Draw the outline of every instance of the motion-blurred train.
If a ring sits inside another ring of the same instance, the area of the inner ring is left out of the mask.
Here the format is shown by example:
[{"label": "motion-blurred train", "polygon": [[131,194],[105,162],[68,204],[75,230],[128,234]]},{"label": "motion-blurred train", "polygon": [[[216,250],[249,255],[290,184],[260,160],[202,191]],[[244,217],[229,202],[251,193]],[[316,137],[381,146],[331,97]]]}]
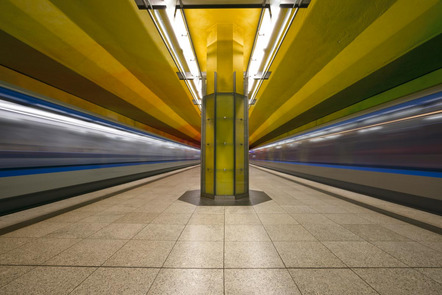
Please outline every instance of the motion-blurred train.
[{"label": "motion-blurred train", "polygon": [[420,94],[419,98],[411,100],[370,113],[313,130],[250,150],[250,163],[320,182],[440,214],[442,213],[442,93],[439,88],[434,94]]},{"label": "motion-blurred train", "polygon": [[176,169],[199,164],[201,150],[162,138],[122,125],[96,117],[11,89],[0,87],[0,215],[52,201],[61,199]]}]

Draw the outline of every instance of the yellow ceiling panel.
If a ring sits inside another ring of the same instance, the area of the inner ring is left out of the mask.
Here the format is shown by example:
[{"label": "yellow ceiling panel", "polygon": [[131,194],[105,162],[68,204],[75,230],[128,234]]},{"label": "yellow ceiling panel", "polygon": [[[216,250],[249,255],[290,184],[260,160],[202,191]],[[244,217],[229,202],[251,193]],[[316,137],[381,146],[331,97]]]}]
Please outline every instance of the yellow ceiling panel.
[{"label": "yellow ceiling panel", "polygon": [[133,0],[116,1],[103,5],[103,1],[95,0],[66,1],[62,0],[50,0],[98,43],[102,46],[116,59],[121,63],[135,76],[179,115],[189,122],[194,128],[199,129],[200,125],[199,109],[192,102],[192,98],[185,84],[179,80],[176,74],[177,70],[174,63],[147,12],[138,10]]},{"label": "yellow ceiling panel", "polygon": [[209,28],[216,24],[235,24],[244,30],[244,59],[245,63],[244,68],[245,72],[251,52],[256,32],[258,26],[261,9],[192,9],[190,10],[185,10],[185,16],[186,16],[190,33],[195,49],[198,61],[200,65],[201,71],[206,72],[207,46],[207,38]]}]

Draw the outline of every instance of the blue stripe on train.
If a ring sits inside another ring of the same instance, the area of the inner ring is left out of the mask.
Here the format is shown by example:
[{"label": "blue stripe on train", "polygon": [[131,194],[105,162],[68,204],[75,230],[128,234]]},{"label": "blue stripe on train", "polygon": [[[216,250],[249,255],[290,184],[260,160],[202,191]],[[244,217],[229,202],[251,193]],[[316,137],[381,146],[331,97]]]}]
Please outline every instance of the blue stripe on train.
[{"label": "blue stripe on train", "polygon": [[419,176],[431,177],[442,178],[442,172],[425,171],[417,170],[396,169],[386,168],[370,167],[356,166],[342,165],[324,164],[308,163],[288,161],[282,161],[260,160],[252,160],[255,161],[270,162],[279,163],[283,163],[297,165],[301,165],[332,168],[343,169],[355,170],[366,171],[386,173],[401,174]]},{"label": "blue stripe on train", "polygon": [[0,177],[6,177],[28,175],[49,173],[64,172],[84,170],[97,169],[117,167],[130,166],[162,163],[182,161],[192,161],[190,160],[169,160],[167,161],[154,161],[146,162],[130,163],[108,164],[83,165],[75,166],[66,166],[54,167],[36,168],[18,169],[4,170],[0,171]]}]

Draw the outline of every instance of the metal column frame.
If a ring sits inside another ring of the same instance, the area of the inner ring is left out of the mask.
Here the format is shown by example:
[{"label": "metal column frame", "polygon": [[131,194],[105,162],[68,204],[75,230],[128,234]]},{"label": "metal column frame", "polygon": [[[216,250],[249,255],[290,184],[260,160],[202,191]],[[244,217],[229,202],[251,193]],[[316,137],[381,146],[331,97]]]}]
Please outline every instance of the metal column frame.
[{"label": "metal column frame", "polygon": [[[246,95],[245,94],[243,99],[244,107],[244,118],[243,116],[244,124],[244,167],[245,189],[246,187],[245,192],[248,197],[249,193],[249,132],[248,113],[249,109],[248,108],[248,100]],[[247,90],[245,88],[244,92],[246,93]]]},{"label": "metal column frame", "polygon": [[217,165],[216,158],[217,138],[216,134],[217,116],[217,72],[214,72],[214,130],[213,134],[214,138],[214,153],[213,151],[214,157],[214,170],[213,189],[213,195],[216,196],[216,183]]},{"label": "metal column frame", "polygon": [[[238,199],[248,197],[249,193],[248,152],[248,102],[246,96],[238,93],[236,93],[236,72],[233,73],[233,92],[217,92],[217,72],[214,72],[214,93],[209,95],[208,95],[203,87],[202,117],[202,126],[201,147],[202,151],[201,180],[201,197],[216,198],[216,181],[217,171],[216,152],[218,141],[216,134],[217,116],[217,101],[220,96],[225,95],[231,95],[233,102],[233,117],[232,115],[233,125],[233,194],[237,200]],[[213,154],[214,154],[213,165],[214,169],[213,174],[213,194],[206,193],[205,187],[206,173],[205,169],[206,157],[206,151],[207,145],[206,141],[207,121],[207,109],[206,111],[207,99],[213,95],[214,105],[213,109],[214,113],[213,132],[214,141]],[[243,144],[244,152],[244,166],[241,168],[244,169],[244,192],[237,196],[236,179],[237,174],[236,167],[237,169],[236,162],[238,149],[237,148],[238,141],[236,137],[237,133],[236,129],[237,125],[236,102],[238,98],[242,99],[244,110],[243,116],[244,140]],[[205,82],[205,78],[203,75],[203,85]],[[244,84],[246,87],[247,83],[245,80]]]},{"label": "metal column frame", "polygon": [[[203,195],[203,191],[205,191],[205,185],[204,187],[205,181],[205,177],[206,173],[205,170],[206,164],[205,166],[206,158],[206,120],[207,122],[206,113],[206,99],[207,97],[205,93],[203,92],[201,119],[201,172],[201,180],[200,185],[201,195]],[[202,83],[205,83],[204,77]]]},{"label": "metal column frame", "polygon": [[247,180],[246,187],[246,194],[249,195],[249,131],[248,114],[249,110],[248,99],[248,71],[247,71],[243,73],[243,78],[244,106],[244,151],[245,170],[244,172],[246,182]]},{"label": "metal column frame", "polygon": [[234,72],[233,75],[233,97],[232,95],[233,103],[233,119],[232,117],[233,123],[233,194],[235,197],[236,193],[236,143],[236,93],[236,72]]}]

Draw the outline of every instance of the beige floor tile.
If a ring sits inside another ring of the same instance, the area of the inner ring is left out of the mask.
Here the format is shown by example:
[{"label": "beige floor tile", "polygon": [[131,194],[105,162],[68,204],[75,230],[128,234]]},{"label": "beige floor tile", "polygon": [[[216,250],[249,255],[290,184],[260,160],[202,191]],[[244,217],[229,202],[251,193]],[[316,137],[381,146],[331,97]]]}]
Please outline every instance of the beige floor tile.
[{"label": "beige floor tile", "polygon": [[253,207],[254,206],[225,206],[225,211],[226,215],[229,214],[247,214],[256,213]]},{"label": "beige floor tile", "polygon": [[279,206],[276,202],[268,201],[254,206],[256,213],[282,213],[280,214],[286,213],[281,206]]},{"label": "beige floor tile", "polygon": [[357,235],[368,241],[409,241],[409,239],[401,235],[397,234],[397,233],[386,228],[381,225],[373,224],[344,224],[346,225],[341,225],[352,232]]},{"label": "beige floor tile", "polygon": [[371,213],[364,213],[358,214],[362,217],[376,224],[404,224],[404,222],[398,219],[379,213],[375,212]]},{"label": "beige floor tile", "polygon": [[41,239],[36,239],[16,249],[10,251],[0,256],[0,264],[10,264],[33,265],[40,264],[60,253],[71,246],[80,241],[76,239],[61,239],[39,238]]},{"label": "beige floor tile", "polygon": [[298,205],[296,206],[282,206],[282,207],[287,213],[292,214],[309,213],[307,214],[319,213],[313,209],[309,206],[303,205]]},{"label": "beige floor tile", "polygon": [[99,214],[87,217],[86,218],[81,220],[81,223],[106,223],[108,224],[113,222],[119,219],[125,215],[123,214],[122,214],[102,213]]},{"label": "beige floor tile", "polygon": [[161,204],[153,205],[149,203],[147,203],[147,204],[134,209],[133,212],[153,213],[159,214],[163,212],[168,208],[170,204]]},{"label": "beige floor tile", "polygon": [[146,205],[146,200],[145,200],[141,198],[134,197],[133,199],[129,200],[124,203],[125,205],[130,206],[134,208],[140,208],[138,207],[142,206]]},{"label": "beige floor tile", "polygon": [[159,270],[157,269],[129,268],[99,268],[75,289],[71,294],[79,295],[80,294],[124,294],[146,294],[154,280]]},{"label": "beige floor tile", "polygon": [[[27,272],[34,268],[33,266],[0,266],[0,288],[4,286],[10,282],[16,279]],[[2,293],[1,289],[0,293]]]},{"label": "beige floor tile", "polygon": [[424,241],[419,241],[419,243],[428,247],[432,249],[437,251],[442,252],[442,242],[438,242]]},{"label": "beige floor tile", "polygon": [[203,295],[210,294],[223,294],[223,271],[220,269],[161,269],[161,270],[148,294],[191,294],[199,294]]},{"label": "beige floor tile", "polygon": [[325,205],[311,205],[312,209],[318,212],[319,213],[325,214],[328,213],[350,213],[345,209],[341,207],[343,206]]},{"label": "beige floor tile", "polygon": [[264,225],[284,224],[298,224],[298,222],[292,218],[289,214],[283,213],[285,214],[277,213],[272,214],[268,213],[259,213],[258,216],[261,221]]},{"label": "beige floor tile", "polygon": [[198,214],[224,214],[225,212],[225,207],[223,206],[197,206],[195,212],[193,213]]},{"label": "beige floor tile", "polygon": [[257,214],[253,213],[249,213],[243,214],[240,213],[236,214],[232,214],[226,213],[225,218],[225,224],[232,224],[255,225],[261,225],[261,222],[258,217]]},{"label": "beige floor tile", "polygon": [[226,225],[225,232],[225,237],[226,241],[271,241],[266,231],[262,225],[238,225]]},{"label": "beige floor tile", "polygon": [[127,242],[124,240],[114,240],[92,239],[85,239],[76,244],[45,262],[44,264],[49,265],[88,266],[100,266],[119,249]]},{"label": "beige floor tile", "polygon": [[442,235],[426,230],[410,224],[402,223],[404,224],[387,224],[383,226],[401,235],[409,238],[410,239],[417,241],[422,241],[437,242],[442,243]]},{"label": "beige floor tile", "polygon": [[[304,204],[313,208],[313,207],[318,206],[323,206],[324,204],[324,200],[323,198],[319,198],[305,194],[302,194],[296,198]],[[317,212],[316,209],[315,212]]]},{"label": "beige floor tile", "polygon": [[225,294],[297,294],[301,294],[287,270],[283,269],[225,269]]},{"label": "beige floor tile", "polygon": [[288,225],[284,224],[277,225],[265,225],[265,228],[270,237],[274,241],[316,241],[316,238],[307,231],[302,225],[292,224]]},{"label": "beige floor tile", "polygon": [[180,203],[177,203],[177,202],[170,205],[164,212],[165,213],[192,213],[195,211],[196,207],[196,206],[191,204],[180,201],[177,201]]},{"label": "beige floor tile", "polygon": [[63,223],[55,223],[43,221],[17,230],[15,231],[10,232],[2,236],[3,237],[18,237],[37,238],[45,236],[55,231],[63,228],[64,227],[69,226],[69,224]]},{"label": "beige floor tile", "polygon": [[361,214],[347,213],[339,213],[337,214],[324,214],[324,216],[333,221],[337,223],[342,225],[347,224],[373,224],[374,222],[364,218],[359,215]]},{"label": "beige floor tile", "polygon": [[172,249],[175,242],[173,241],[158,241],[136,240],[131,240],[120,249],[103,264],[107,266],[121,266],[144,267],[161,267]]},{"label": "beige floor tile", "polygon": [[145,224],[134,224],[118,223],[114,223],[108,225],[94,234],[88,238],[96,239],[130,239],[146,226]]},{"label": "beige floor tile", "polygon": [[194,213],[190,219],[188,224],[197,225],[224,225],[225,221],[224,218],[225,220],[224,214],[212,214]]},{"label": "beige floor tile", "polygon": [[416,268],[416,270],[417,270],[425,275],[430,278],[431,278],[442,285],[442,268]]},{"label": "beige floor tile", "polygon": [[415,270],[411,269],[393,269],[395,268],[383,269],[377,268],[375,269],[353,269],[356,273],[382,295],[422,294],[431,295],[441,294],[441,285]]},{"label": "beige floor tile", "polygon": [[115,198],[115,197],[111,197],[100,201],[100,203],[108,207],[108,208],[103,211],[101,212],[103,212],[112,207],[121,202],[121,201]]},{"label": "beige floor tile", "polygon": [[95,268],[72,267],[74,268],[66,267],[37,267],[30,271],[10,283],[0,290],[0,294],[27,294],[25,295],[34,294],[67,294],[70,292],[93,272]]},{"label": "beige floor tile", "polygon": [[304,206],[304,204],[298,200],[291,196],[283,197],[282,194],[280,194],[276,197],[272,198],[278,205],[282,207],[289,206]]},{"label": "beige floor tile", "polygon": [[289,271],[296,283],[299,287],[303,295],[312,295],[321,294],[336,295],[367,294],[379,294],[349,269],[290,269]]},{"label": "beige floor tile", "polygon": [[273,194],[272,201],[274,202],[279,206],[286,206],[290,199],[293,199],[295,203],[296,201],[297,203],[293,206],[299,205],[299,201],[292,197],[288,198],[283,196],[281,192],[280,194],[274,195]]},{"label": "beige floor tile", "polygon": [[303,225],[308,224],[335,224],[335,222],[334,222],[323,215],[321,214],[307,214],[301,213],[303,214],[291,214],[292,217],[299,223]]},{"label": "beige floor tile", "polygon": [[133,212],[131,212],[126,214],[120,218],[114,221],[114,223],[124,223],[143,224],[148,224],[158,216],[158,214],[154,213]]},{"label": "beige floor tile", "polygon": [[160,241],[176,241],[185,227],[184,225],[162,224],[149,224],[136,235],[133,239],[153,240]]},{"label": "beige floor tile", "polygon": [[99,201],[80,208],[75,211],[90,212],[101,212],[110,207],[111,206],[112,206],[111,204],[107,204],[105,203],[106,199]]},{"label": "beige floor tile", "polygon": [[304,204],[310,203],[319,205],[324,204],[324,200],[329,200],[330,196],[317,191],[317,190],[312,189],[301,185],[300,187],[292,182],[289,182],[287,190],[296,190],[296,193],[295,193],[290,194],[296,199],[300,201]]},{"label": "beige floor tile", "polygon": [[181,241],[224,241],[224,225],[187,225],[181,235],[179,239]]},{"label": "beige floor tile", "polygon": [[81,220],[93,215],[95,214],[92,212],[85,212],[74,210],[54,217],[47,220],[46,222],[61,223],[73,223],[80,222]]},{"label": "beige floor tile", "polygon": [[359,214],[366,213],[364,214],[369,214],[374,212],[373,210],[366,208],[365,208],[362,206],[358,206],[358,205],[343,201],[346,203],[343,206],[342,204],[343,209],[344,209],[350,213]]},{"label": "beige floor tile", "polygon": [[75,239],[82,238],[86,238],[90,236],[101,229],[107,225],[104,223],[75,223],[67,225],[67,226],[54,231],[44,237],[49,238],[53,238],[68,239],[70,238]]},{"label": "beige floor tile", "polygon": [[152,221],[152,224],[174,224],[183,225],[187,224],[192,214],[190,213],[162,213]]},{"label": "beige floor tile", "polygon": [[337,198],[332,197],[330,198],[326,198],[323,205],[326,206],[328,205],[340,207],[347,207],[348,205],[352,206],[354,205],[348,202]]},{"label": "beige floor tile", "polygon": [[14,249],[15,249],[33,240],[33,238],[14,238],[0,237],[0,254],[2,254]]},{"label": "beige floor tile", "polygon": [[314,236],[321,241],[344,241],[361,240],[361,238],[343,227],[337,224],[304,224],[303,226]]},{"label": "beige floor tile", "polygon": [[275,248],[271,242],[225,242],[225,268],[278,268],[285,267]]},{"label": "beige floor tile", "polygon": [[347,265],[351,267],[405,267],[405,265],[390,255],[373,245],[367,242],[363,241],[342,241],[337,242],[324,242],[324,245],[328,248]]},{"label": "beige floor tile", "polygon": [[375,245],[396,258],[409,266],[414,267],[442,267],[442,253],[436,251],[416,242],[373,242]]},{"label": "beige floor tile", "polygon": [[163,267],[186,268],[223,268],[223,242],[209,242],[205,241],[191,242],[183,242],[179,241],[175,245],[165,263]]},{"label": "beige floor tile", "polygon": [[287,267],[344,267],[345,265],[329,250],[323,245],[319,242],[310,242],[302,241],[300,242],[274,242],[276,248],[278,252],[282,258],[284,262]]},{"label": "beige floor tile", "polygon": [[124,215],[128,213],[132,212],[137,208],[134,208],[129,206],[121,205],[115,205],[111,207],[110,207],[102,212],[102,213],[109,214],[120,214]]}]

